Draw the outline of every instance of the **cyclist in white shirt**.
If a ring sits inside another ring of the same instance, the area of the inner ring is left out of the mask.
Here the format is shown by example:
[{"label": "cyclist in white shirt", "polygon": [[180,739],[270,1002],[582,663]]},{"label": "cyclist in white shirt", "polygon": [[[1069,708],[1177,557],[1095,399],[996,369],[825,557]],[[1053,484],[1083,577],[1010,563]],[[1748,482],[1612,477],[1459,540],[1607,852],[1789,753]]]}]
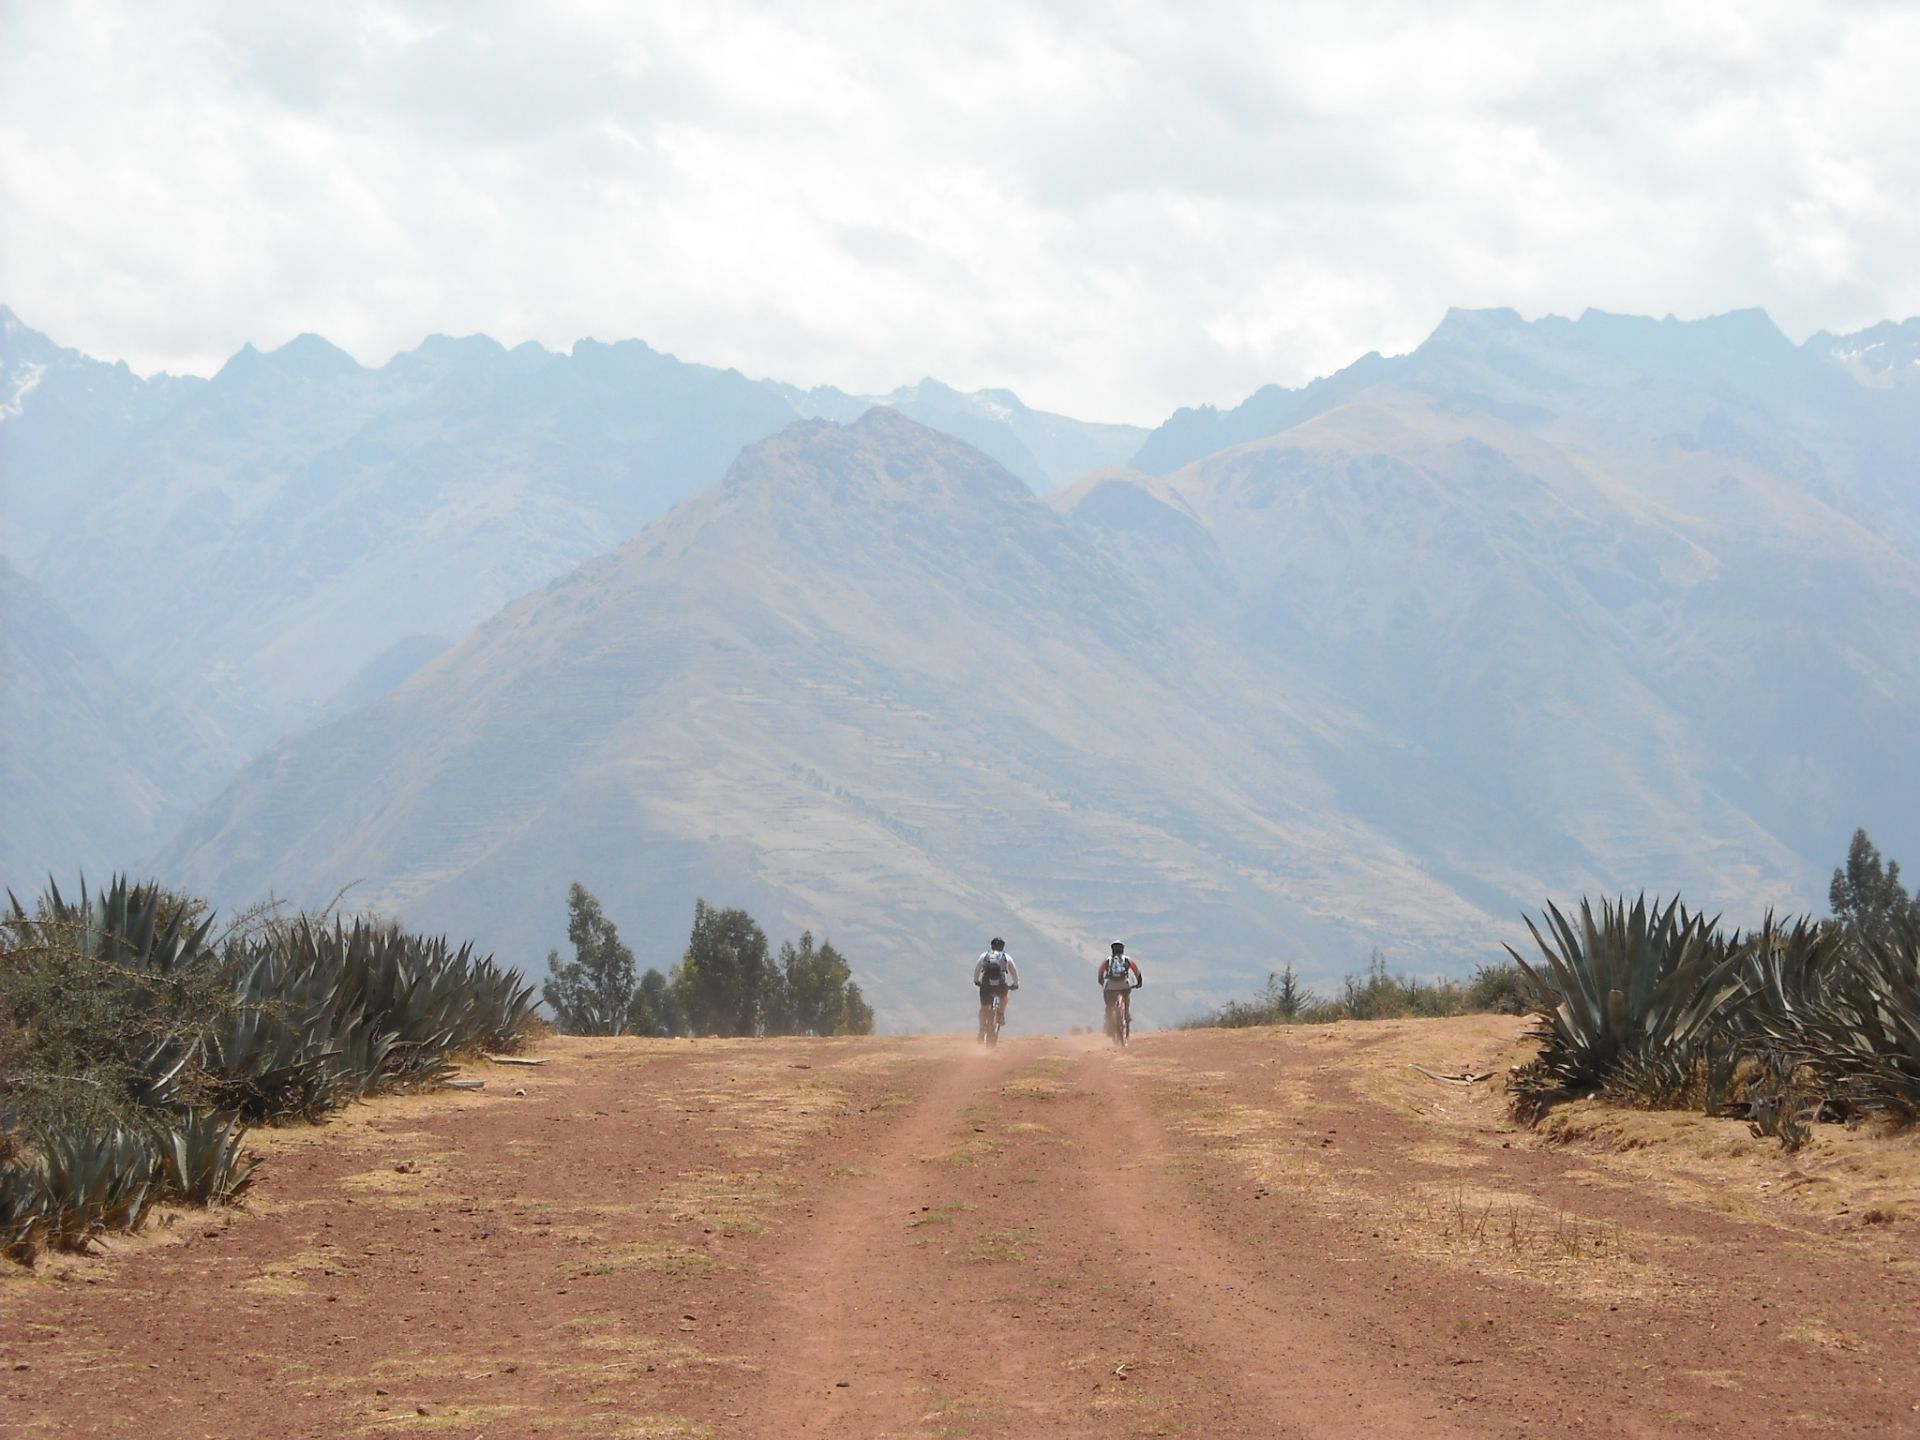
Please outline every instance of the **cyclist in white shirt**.
[{"label": "cyclist in white shirt", "polygon": [[1124,942],[1111,942],[1109,957],[1097,963],[1097,977],[1104,996],[1104,1003],[1109,1014],[1117,1005],[1130,1019],[1130,992],[1144,984],[1139,967],[1127,954]]}]

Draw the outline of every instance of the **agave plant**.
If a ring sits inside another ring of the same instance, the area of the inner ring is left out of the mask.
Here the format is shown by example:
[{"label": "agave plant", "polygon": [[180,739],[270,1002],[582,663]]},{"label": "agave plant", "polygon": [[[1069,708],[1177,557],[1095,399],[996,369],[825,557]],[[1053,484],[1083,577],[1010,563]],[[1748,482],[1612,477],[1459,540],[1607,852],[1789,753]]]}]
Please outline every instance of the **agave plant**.
[{"label": "agave plant", "polygon": [[341,1020],[335,1009],[336,988],[324,977],[289,965],[268,951],[257,956],[240,974],[235,986],[235,1005],[208,1030],[202,1041],[195,1097],[198,1102],[257,1121],[314,1120],[358,1092],[342,1078]]},{"label": "agave plant", "polygon": [[260,1162],[258,1158],[243,1158],[240,1146],[247,1132],[238,1116],[224,1116],[212,1111],[193,1112],[159,1126],[156,1147],[168,1198],[204,1205],[228,1203],[238,1198],[251,1184]]},{"label": "agave plant", "polygon": [[93,1057],[119,1069],[134,1106],[161,1106],[173,1102],[180,1078],[192,1059],[198,1025],[196,1001],[205,990],[219,988],[219,966],[206,938],[211,922],[192,900],[117,875],[106,890],[94,895],[82,880],[77,901],[69,900],[52,881],[31,915],[9,891],[10,913],[4,921],[14,956],[39,969],[47,982],[39,992],[40,1012],[16,1015],[25,1026],[84,1014],[99,1032],[87,1036]]},{"label": "agave plant", "polygon": [[138,1230],[157,1196],[155,1155],[145,1138],[136,1131],[115,1124],[99,1130],[53,1131],[36,1138],[40,1176],[46,1199],[48,1233],[55,1243],[66,1248],[80,1248],[101,1231],[115,1229]]},{"label": "agave plant", "polygon": [[1639,1067],[1666,1073],[1686,1059],[1742,988],[1735,955],[1718,935],[1715,922],[1684,910],[1677,898],[1662,909],[1642,896],[1634,903],[1601,901],[1599,913],[1583,898],[1576,926],[1549,903],[1546,917],[1551,944],[1529,917],[1527,925],[1546,963],[1537,969],[1509,947],[1508,951],[1532,987],[1541,1055],[1522,1085],[1534,1094],[1586,1092],[1600,1085],[1630,1059]]},{"label": "agave plant", "polygon": [[1822,1002],[1809,1014],[1781,1027],[1781,1035],[1814,1070],[1831,1078],[1854,1104],[1911,1121],[1920,1119],[1920,924],[1902,922],[1888,937],[1858,940],[1850,953],[1850,961],[1835,975]]},{"label": "agave plant", "polygon": [[31,1261],[40,1236],[47,1226],[48,1203],[42,1175],[38,1165],[21,1159],[0,1165],[0,1253],[22,1262]]},{"label": "agave plant", "polygon": [[1762,927],[1736,945],[1744,991],[1729,1012],[1730,1025],[1742,1035],[1789,1043],[1824,1006],[1833,985],[1847,972],[1850,952],[1847,936],[1836,926],[1819,924],[1805,917],[1779,922],[1769,910]]},{"label": "agave plant", "polygon": [[51,880],[34,914],[29,915],[10,891],[8,897],[13,912],[8,922],[20,947],[79,950],[89,959],[133,976],[173,977],[205,961],[211,953],[205,940],[213,922],[210,914],[200,915],[196,904],[151,884],[136,884],[124,876],[115,876],[106,891],[91,896],[83,878],[77,903],[67,900]]}]

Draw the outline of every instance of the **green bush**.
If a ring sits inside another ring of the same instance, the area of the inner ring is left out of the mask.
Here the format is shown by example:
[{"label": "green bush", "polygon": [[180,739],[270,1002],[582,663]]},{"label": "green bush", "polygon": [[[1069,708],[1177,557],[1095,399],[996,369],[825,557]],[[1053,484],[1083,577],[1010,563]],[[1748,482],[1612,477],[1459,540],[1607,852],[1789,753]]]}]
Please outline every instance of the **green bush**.
[{"label": "green bush", "polygon": [[517,1048],[534,1022],[533,989],[488,957],[373,921],[281,920],[266,906],[214,941],[210,912],[193,898],[116,878],[105,891],[70,898],[51,885],[30,913],[16,898],[0,927],[0,1249],[24,1259],[41,1243],[79,1247],[105,1229],[136,1228],[160,1198],[208,1204],[236,1198],[251,1184],[255,1166],[240,1150],[245,1122],[314,1119],[360,1095],[438,1081],[458,1054]]},{"label": "green bush", "polygon": [[205,1206],[234,1201],[250,1186],[260,1161],[257,1157],[243,1157],[240,1146],[247,1132],[237,1117],[207,1111],[189,1113],[177,1121],[159,1126],[156,1151],[166,1198]]},{"label": "green bush", "polygon": [[1508,953],[1532,987],[1541,1054],[1520,1077],[1519,1090],[1538,1099],[1596,1089],[1624,1064],[1687,1067],[1725,1005],[1744,992],[1737,961],[1718,938],[1714,923],[1684,909],[1676,897],[1664,910],[1642,897],[1633,904],[1602,900],[1597,916],[1591,902],[1582,900],[1576,926],[1551,904],[1547,907],[1548,939],[1530,919],[1526,922],[1545,963],[1537,970],[1509,947]]},{"label": "green bush", "polygon": [[1883,937],[1858,940],[1840,951],[1844,958],[1802,1024],[1790,1027],[1779,1023],[1773,1033],[1816,1073],[1828,1079],[1832,1091],[1853,1107],[1887,1114],[1910,1123],[1920,1118],[1920,921],[1902,916]]},{"label": "green bush", "polygon": [[1262,990],[1249,1000],[1229,1002],[1207,1015],[1184,1022],[1184,1028],[1217,1027],[1230,1028],[1301,1023],[1327,1023],[1343,1019],[1367,1020],[1489,1013],[1522,1014],[1528,1009],[1528,996],[1520,970],[1511,964],[1480,965],[1471,983],[1445,978],[1434,980],[1391,973],[1383,953],[1374,951],[1365,970],[1343,978],[1339,998],[1328,1000],[1304,986],[1291,963],[1269,975]]},{"label": "green bush", "polygon": [[1664,910],[1602,901],[1598,917],[1583,900],[1577,927],[1549,905],[1547,938],[1528,922],[1546,962],[1539,970],[1519,962],[1533,988],[1540,1057],[1517,1075],[1514,1087],[1522,1109],[1535,1111],[1560,1098],[1596,1092],[1620,1103],[1744,1114],[1763,1132],[1793,1147],[1804,1140],[1807,1117],[1876,1114],[1907,1123],[1920,1119],[1920,921],[1895,915],[1877,935],[1833,922],[1767,917],[1757,931],[1727,938],[1674,902]]}]

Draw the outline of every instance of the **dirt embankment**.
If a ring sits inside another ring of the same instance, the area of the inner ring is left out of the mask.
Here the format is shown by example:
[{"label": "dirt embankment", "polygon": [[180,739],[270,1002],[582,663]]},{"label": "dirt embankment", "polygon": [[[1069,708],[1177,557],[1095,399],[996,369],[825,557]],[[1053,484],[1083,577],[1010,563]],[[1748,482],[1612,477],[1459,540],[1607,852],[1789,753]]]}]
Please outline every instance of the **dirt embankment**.
[{"label": "dirt embankment", "polygon": [[1796,1158],[1728,1123],[1574,1109],[1546,1137],[1510,1126],[1494,1085],[1450,1086],[1408,1068],[1489,1070],[1513,1050],[1516,1022],[1471,1020],[1142,1036],[1121,1056],[1090,1040],[1011,1038],[990,1056],[959,1040],[700,1042],[554,1041],[541,1069],[482,1067],[486,1090],[380,1102],[322,1129],[264,1136],[272,1164],[245,1216],[187,1217],[91,1259],[53,1260],[0,1282],[0,1432],[25,1435],[324,1436],[415,1432],[481,1436],[1714,1436],[1920,1433],[1920,1143],[1830,1132]]}]

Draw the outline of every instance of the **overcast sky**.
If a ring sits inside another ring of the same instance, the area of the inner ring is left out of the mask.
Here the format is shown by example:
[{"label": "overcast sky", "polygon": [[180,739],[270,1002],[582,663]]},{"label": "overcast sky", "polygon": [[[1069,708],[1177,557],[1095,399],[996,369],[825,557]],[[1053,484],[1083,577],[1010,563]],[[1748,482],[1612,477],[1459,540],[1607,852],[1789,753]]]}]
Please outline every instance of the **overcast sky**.
[{"label": "overcast sky", "polygon": [[1763,305],[1792,337],[1920,313],[1920,4],[1790,4],[1172,4],[478,3],[181,3],[0,0],[0,299],[59,341],[136,367],[206,373],[248,339],[266,348],[315,329],[372,364],[436,331],[548,343],[638,336],[677,355],[795,381],[874,391],[931,374],[966,388],[1002,384],[1051,409],[1152,424],[1180,403],[1232,403],[1265,382],[1298,383],[1373,350],[1409,349],[1453,306],[1511,305],[1528,316],[1602,309],[1688,316]]}]

